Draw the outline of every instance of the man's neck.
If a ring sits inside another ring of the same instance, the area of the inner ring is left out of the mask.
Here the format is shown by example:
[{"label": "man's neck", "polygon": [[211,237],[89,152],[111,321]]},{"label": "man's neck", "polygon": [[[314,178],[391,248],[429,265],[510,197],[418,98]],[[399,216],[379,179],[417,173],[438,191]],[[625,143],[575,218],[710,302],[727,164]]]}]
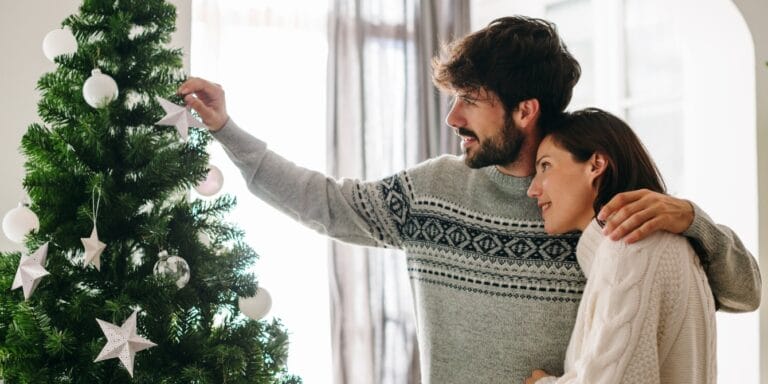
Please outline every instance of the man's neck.
[{"label": "man's neck", "polygon": [[534,175],[535,171],[535,158],[538,147],[538,142],[532,143],[526,141],[523,145],[518,155],[516,160],[510,163],[495,165],[498,171],[503,174],[516,177],[528,177]]}]

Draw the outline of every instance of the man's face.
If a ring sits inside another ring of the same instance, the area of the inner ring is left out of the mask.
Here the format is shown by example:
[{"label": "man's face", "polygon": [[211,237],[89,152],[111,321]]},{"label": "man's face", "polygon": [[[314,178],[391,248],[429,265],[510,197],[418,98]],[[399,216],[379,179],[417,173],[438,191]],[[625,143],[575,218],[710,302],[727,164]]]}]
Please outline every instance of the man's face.
[{"label": "man's face", "polygon": [[453,105],[446,118],[446,122],[462,139],[461,146],[465,156],[464,161],[470,168],[480,168],[491,165],[506,165],[516,160],[523,142],[524,135],[505,111],[503,105],[496,95],[492,92],[483,89],[473,92],[456,91]]}]

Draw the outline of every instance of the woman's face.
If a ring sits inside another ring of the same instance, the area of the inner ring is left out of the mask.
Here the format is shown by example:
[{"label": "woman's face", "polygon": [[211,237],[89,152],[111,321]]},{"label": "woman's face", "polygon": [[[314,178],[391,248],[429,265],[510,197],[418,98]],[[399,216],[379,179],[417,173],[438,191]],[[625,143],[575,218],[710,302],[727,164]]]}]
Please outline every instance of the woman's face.
[{"label": "woman's face", "polygon": [[571,153],[555,144],[551,137],[547,135],[538,148],[536,164],[536,174],[528,190],[528,196],[537,199],[545,224],[545,231],[550,234],[563,233],[576,230],[584,230],[595,215],[593,203],[597,195],[593,182],[602,171],[602,165],[595,163],[596,155],[589,160],[582,163],[576,162]]}]

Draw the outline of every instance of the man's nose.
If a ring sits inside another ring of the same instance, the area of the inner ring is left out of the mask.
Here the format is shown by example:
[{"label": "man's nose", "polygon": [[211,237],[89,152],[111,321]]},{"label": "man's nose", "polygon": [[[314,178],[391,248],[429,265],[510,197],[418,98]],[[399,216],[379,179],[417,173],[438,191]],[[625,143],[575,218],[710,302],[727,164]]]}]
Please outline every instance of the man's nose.
[{"label": "man's nose", "polygon": [[449,112],[446,117],[445,121],[448,126],[452,128],[459,128],[466,127],[466,121],[463,115],[461,103],[461,99],[457,99],[453,104]]}]

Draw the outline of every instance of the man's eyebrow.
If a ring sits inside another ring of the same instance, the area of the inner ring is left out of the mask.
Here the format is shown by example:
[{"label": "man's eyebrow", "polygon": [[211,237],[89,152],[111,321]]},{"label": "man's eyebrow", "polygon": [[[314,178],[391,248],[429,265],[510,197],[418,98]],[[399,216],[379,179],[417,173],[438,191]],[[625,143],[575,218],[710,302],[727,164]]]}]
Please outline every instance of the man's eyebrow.
[{"label": "man's eyebrow", "polygon": [[455,94],[456,97],[465,98],[475,100],[479,99],[476,96],[477,93],[476,92],[464,91],[460,91]]}]

